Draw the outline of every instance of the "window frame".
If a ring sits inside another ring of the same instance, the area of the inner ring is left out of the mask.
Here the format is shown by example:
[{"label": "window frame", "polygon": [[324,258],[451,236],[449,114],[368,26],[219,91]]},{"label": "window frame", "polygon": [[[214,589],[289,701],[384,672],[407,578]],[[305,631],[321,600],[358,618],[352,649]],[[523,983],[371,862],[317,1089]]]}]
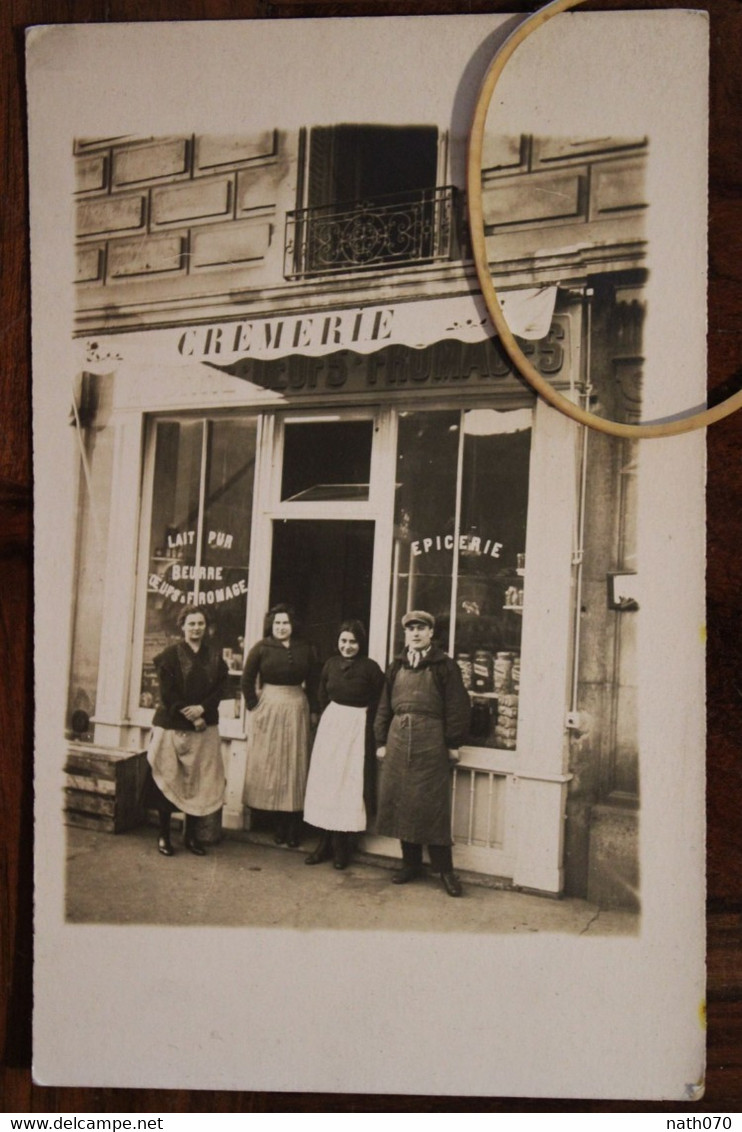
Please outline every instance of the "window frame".
[{"label": "window frame", "polygon": [[[255,422],[256,430],[256,468],[254,473],[248,567],[251,572],[254,546],[255,517],[258,483],[258,459],[261,446],[262,414],[255,408],[245,406],[236,414],[234,410],[209,412],[169,412],[145,414],[137,559],[137,579],[131,641],[131,657],[128,692],[128,721],[143,728],[151,726],[155,708],[141,707],[140,700],[149,586],[151,529],[154,498],[158,427],[163,424],[201,423],[201,442],[201,465],[199,473],[199,504],[198,531],[202,531],[208,459],[209,425],[221,421],[236,419],[236,415]],[[232,720],[222,717],[220,721],[220,733],[240,738],[244,731],[244,705]],[[198,563],[202,540],[199,533],[197,538],[195,558]],[[248,585],[247,606],[245,624],[249,623],[250,598]],[[197,578],[194,583],[197,593],[200,585]]]},{"label": "window frame", "polygon": [[[396,424],[401,413],[450,413],[452,409],[458,413],[459,429],[457,454],[453,555],[449,607],[449,625],[446,652],[455,659],[456,619],[460,554],[459,540],[462,516],[464,448],[466,434],[464,424],[466,411],[493,408],[492,402],[478,399],[469,404],[461,405],[456,409],[452,405],[422,406],[418,403],[394,405],[395,426],[392,459],[395,470],[395,481],[398,455],[398,432]],[[481,746],[471,743],[461,747],[461,767],[488,771],[498,774],[513,773],[513,760],[518,756],[519,744],[516,737],[516,746],[512,748]],[[526,404],[520,406],[508,406],[503,412],[516,412],[526,409],[530,412],[530,433],[528,467],[529,474],[527,498],[525,553],[528,543],[532,520],[533,468],[537,418],[534,405]],[[395,647],[395,626],[392,619],[400,612],[396,608],[394,567],[391,557],[389,563],[389,613],[386,632],[386,664],[390,663],[399,652]],[[522,657],[523,630],[521,626],[521,644],[519,653]],[[525,619],[525,611],[521,611]]]}]

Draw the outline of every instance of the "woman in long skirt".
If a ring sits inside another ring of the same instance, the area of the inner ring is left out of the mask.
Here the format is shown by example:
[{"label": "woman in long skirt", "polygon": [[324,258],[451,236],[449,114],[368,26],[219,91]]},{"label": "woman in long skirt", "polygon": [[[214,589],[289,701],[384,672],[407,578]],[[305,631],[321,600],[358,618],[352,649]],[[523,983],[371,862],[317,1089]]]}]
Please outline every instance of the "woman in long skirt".
[{"label": "woman in long skirt", "polygon": [[316,689],[318,666],[314,647],[294,635],[295,616],[291,607],[280,603],[267,612],[264,625],[264,637],[252,647],[247,657],[242,678],[242,688],[246,705],[252,716],[243,799],[247,807],[274,812],[274,841],[296,847],[300,842],[302,811],[308,771],[311,715],[316,712]]},{"label": "woman in long skirt", "polygon": [[170,815],[177,810],[185,815],[185,848],[201,857],[205,852],[196,835],[196,819],[217,812],[223,804],[225,776],[218,731],[218,708],[225,691],[228,668],[219,653],[205,641],[208,621],[203,610],[184,607],[178,619],[184,640],[167,648],[154,659],[159,683],[159,704],[154,715],[148,757],[151,774],[145,789],[145,804],[157,808],[159,815],[158,849],[163,856],[170,857],[174,852],[170,837]]},{"label": "woman in long skirt", "polygon": [[364,796],[364,784],[368,782],[368,768],[374,770],[373,718],[384,681],[380,667],[365,654],[366,636],[361,622],[349,619],[339,627],[338,654],[327,661],[320,676],[319,701],[322,714],[314,743],[304,805],[305,820],[323,832],[317,847],[304,861],[311,866],[333,857],[335,868],[344,869],[349,861],[351,835],[366,829],[367,811]]}]

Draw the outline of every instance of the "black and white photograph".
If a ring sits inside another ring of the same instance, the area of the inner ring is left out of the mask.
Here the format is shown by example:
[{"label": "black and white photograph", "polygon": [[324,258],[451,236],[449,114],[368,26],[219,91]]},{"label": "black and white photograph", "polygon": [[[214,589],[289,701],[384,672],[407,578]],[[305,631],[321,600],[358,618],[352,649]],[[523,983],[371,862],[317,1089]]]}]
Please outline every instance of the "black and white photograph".
[{"label": "black and white photograph", "polygon": [[[359,886],[403,878],[360,866],[399,858],[401,839],[421,876],[421,846],[433,845],[429,867],[458,896],[461,870],[491,891],[478,893],[476,929],[548,928],[555,911],[532,902],[501,917],[502,888],[567,897],[563,930],[636,930],[640,899],[635,623],[641,615],[635,533],[636,451],[631,441],[557,435],[514,370],[475,297],[463,202],[461,143],[439,126],[360,124],[269,131],[257,136],[77,141],[77,322],[85,355],[73,414],[80,452],[76,577],[67,731],[68,914],[72,920],[132,920],[132,895],[97,860],[108,853],[97,833],[141,829],[154,808],[161,816],[159,851],[169,856],[172,807],[182,818],[185,846],[198,856],[234,833],[255,835],[234,846],[212,910],[191,889],[206,865],[184,876],[197,907],[184,906],[174,875],[153,857],[158,838],[126,838],[133,851],[120,868],[157,870],[163,887],[138,886],[142,919],[279,924],[262,839],[296,850],[346,834],[333,864],[354,866],[345,908],[314,906],[315,920],[357,926]],[[644,229],[646,140],[518,138],[490,138],[484,179],[488,236],[512,327],[549,380],[620,419],[639,420],[647,248]],[[439,901],[427,890],[415,927],[441,927]],[[296,900],[310,879],[294,852]],[[376,757],[397,717],[388,761]],[[558,452],[561,476],[545,473]]]},{"label": "black and white photograph", "polygon": [[[37,1067],[50,1083],[483,1092],[574,1093],[590,1078],[597,1095],[616,1095],[628,1066],[632,1095],[692,1097],[702,1086],[703,719],[703,539],[703,450],[693,436],[647,444],[577,425],[536,396],[499,340],[477,282],[467,201],[467,140],[476,94],[507,16],[341,21],[325,78],[312,64],[309,47],[332,21],[236,22],[234,44],[218,25],[37,28],[29,40],[37,503],[37,688],[50,684],[37,725]],[[605,76],[606,92],[587,106],[567,80],[569,65],[544,64],[548,33],[492,106],[481,153],[481,192],[487,262],[507,324],[526,356],[554,389],[589,412],[627,425],[668,416],[702,397],[703,158],[678,196],[679,155],[704,153],[704,73],[689,87],[679,61],[703,59],[706,25],[667,11],[570,18],[560,49]],[[120,1056],[94,1049],[103,984],[137,1017],[138,1001],[153,1009],[140,1044],[132,1032]],[[655,106],[650,65],[668,28],[677,50],[668,78],[694,116]],[[80,1046],[64,1050],[51,1037],[66,998],[80,989],[57,974],[85,966]],[[652,1012],[677,1009],[682,1040],[672,1053],[652,1047]],[[456,1012],[450,1062],[440,1078],[408,1042],[427,1052]],[[212,48],[202,89],[177,97],[204,34]],[[161,1039],[209,1001],[199,1056],[186,1038]],[[576,1068],[567,1049],[615,1050],[615,1064]],[[351,1041],[373,1049],[379,1050],[351,1068],[325,1055]],[[362,1005],[362,1018],[330,1020],[349,994]],[[389,1048],[398,1052],[393,1079],[374,1077]],[[644,30],[644,66],[632,46],[636,23]],[[532,1029],[550,1067],[522,1043]],[[319,1043],[305,1052],[319,1017],[327,1019]],[[343,81],[354,70],[356,97],[342,98]],[[288,1077],[282,1056],[305,1050]],[[268,55],[285,62],[270,86]],[[484,1067],[508,1045],[494,1079]],[[645,1000],[613,1017],[628,994]],[[630,94],[616,75],[633,67]],[[163,75],[145,68],[159,50]],[[69,96],[51,112],[51,89]]]}]

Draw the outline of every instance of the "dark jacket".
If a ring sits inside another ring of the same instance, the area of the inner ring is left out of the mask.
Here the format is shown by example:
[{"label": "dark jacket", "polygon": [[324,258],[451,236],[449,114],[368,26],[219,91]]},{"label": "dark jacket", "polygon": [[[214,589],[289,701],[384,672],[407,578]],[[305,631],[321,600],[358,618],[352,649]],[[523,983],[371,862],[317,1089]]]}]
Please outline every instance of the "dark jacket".
[{"label": "dark jacket", "polygon": [[322,711],[331,701],[348,706],[367,707],[372,708],[372,719],[384,684],[384,677],[377,663],[367,656],[357,656],[349,660],[337,655],[328,659],[322,670],[318,691],[319,705]]},{"label": "dark jacket", "polygon": [[184,706],[199,704],[204,708],[203,720],[209,727],[218,723],[218,709],[220,700],[224,698],[228,670],[224,661],[217,651],[204,642],[196,653],[183,640],[164,650],[154,658],[159,683],[160,701],[153,718],[153,725],[170,730],[195,730],[194,724],[187,720],[181,711]]}]

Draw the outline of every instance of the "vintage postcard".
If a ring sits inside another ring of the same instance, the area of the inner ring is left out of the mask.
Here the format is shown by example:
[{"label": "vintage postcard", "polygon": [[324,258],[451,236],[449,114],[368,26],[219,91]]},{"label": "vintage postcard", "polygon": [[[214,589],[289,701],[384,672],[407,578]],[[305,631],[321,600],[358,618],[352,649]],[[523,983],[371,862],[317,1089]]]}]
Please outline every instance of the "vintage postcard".
[{"label": "vintage postcard", "polygon": [[[478,93],[492,56],[519,18],[514,15],[45,26],[28,32],[36,514],[36,766],[35,1077],[41,1084],[697,1100],[704,1075],[704,435],[645,441],[610,437],[576,424],[534,396],[498,340],[477,284],[467,208],[467,141]],[[481,187],[488,262],[511,330],[540,373],[575,403],[623,423],[667,419],[705,400],[706,99],[707,21],[701,12],[663,11],[560,15],[527,40],[509,63],[490,107],[482,152]]]}]

